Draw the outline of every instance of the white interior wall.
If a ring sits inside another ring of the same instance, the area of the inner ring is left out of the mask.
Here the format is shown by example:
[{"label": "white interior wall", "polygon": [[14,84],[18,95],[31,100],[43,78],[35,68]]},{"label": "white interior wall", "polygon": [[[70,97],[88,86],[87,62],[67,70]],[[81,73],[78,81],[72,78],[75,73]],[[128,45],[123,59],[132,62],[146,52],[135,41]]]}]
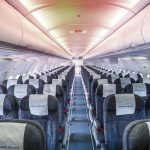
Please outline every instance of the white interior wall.
[{"label": "white interior wall", "polygon": [[27,61],[23,61],[19,60],[20,61],[1,60],[0,63],[0,82],[1,82],[6,79],[11,78],[16,78],[18,74],[22,74],[21,75],[25,73],[27,74],[30,73],[30,74],[39,73],[44,70],[44,71],[48,70],[64,65],[72,65],[71,60],[64,59],[60,58],[47,57],[43,57],[36,60]]},{"label": "white interior wall", "polygon": [[136,57],[134,58],[118,58],[118,62],[114,61],[113,63],[112,59],[110,62],[110,59],[99,59],[87,60],[84,61],[84,65],[94,65],[99,67],[102,66],[110,67],[115,68],[113,67],[117,68],[121,68],[123,70],[128,70],[132,71],[141,72],[144,74],[142,75],[150,74],[150,59],[148,58]]}]

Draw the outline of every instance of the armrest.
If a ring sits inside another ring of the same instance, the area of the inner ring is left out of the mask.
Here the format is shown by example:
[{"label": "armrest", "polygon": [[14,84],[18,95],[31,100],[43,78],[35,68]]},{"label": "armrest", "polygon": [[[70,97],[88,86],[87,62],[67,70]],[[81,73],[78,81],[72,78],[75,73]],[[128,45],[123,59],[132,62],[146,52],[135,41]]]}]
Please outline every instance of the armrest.
[{"label": "armrest", "polygon": [[101,143],[104,143],[104,133],[98,120],[94,119],[93,126],[92,127],[92,131],[95,142],[98,149],[101,148]]},{"label": "armrest", "polygon": [[98,120],[94,119],[93,124],[97,129],[101,128],[101,126]]}]

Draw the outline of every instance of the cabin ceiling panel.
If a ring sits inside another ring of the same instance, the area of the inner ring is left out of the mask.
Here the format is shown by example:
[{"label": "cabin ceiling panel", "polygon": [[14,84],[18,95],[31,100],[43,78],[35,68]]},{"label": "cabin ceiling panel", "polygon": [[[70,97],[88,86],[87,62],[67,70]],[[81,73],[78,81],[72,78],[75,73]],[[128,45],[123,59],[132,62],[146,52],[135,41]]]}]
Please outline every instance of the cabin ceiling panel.
[{"label": "cabin ceiling panel", "polygon": [[73,56],[84,56],[103,40],[105,38],[122,24],[130,18],[137,13],[138,9],[134,9],[139,5],[144,6],[149,1],[137,0],[92,0],[94,1],[88,0],[60,0],[62,1],[54,0],[6,0],[14,7],[26,17],[30,19],[33,23],[39,24],[38,26],[49,36],[55,41],[64,49],[68,52]]}]

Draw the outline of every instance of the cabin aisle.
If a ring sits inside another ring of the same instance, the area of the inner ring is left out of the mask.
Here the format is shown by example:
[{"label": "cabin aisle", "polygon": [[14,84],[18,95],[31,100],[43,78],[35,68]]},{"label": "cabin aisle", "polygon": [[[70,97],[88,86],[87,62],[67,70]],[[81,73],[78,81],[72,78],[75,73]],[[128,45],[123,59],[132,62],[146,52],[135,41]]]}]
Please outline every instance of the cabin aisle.
[{"label": "cabin aisle", "polygon": [[88,118],[86,104],[84,91],[81,78],[80,76],[75,76],[75,78],[73,88],[72,100],[73,100],[71,108],[71,114],[70,131],[69,145],[68,148],[70,150],[93,150],[92,138],[91,137],[89,125],[90,124]]}]

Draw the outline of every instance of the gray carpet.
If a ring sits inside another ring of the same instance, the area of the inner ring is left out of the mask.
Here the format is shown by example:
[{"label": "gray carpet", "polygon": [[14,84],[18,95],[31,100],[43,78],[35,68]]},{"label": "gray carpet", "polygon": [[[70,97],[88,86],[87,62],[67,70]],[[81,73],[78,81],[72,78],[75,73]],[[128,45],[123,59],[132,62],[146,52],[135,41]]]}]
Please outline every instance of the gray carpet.
[{"label": "gray carpet", "polygon": [[70,125],[70,133],[69,146],[69,150],[93,150],[91,137],[89,127],[89,123],[86,111],[85,97],[83,87],[82,82],[80,77],[76,76],[75,79],[73,90],[73,98],[72,115],[72,119]]}]

